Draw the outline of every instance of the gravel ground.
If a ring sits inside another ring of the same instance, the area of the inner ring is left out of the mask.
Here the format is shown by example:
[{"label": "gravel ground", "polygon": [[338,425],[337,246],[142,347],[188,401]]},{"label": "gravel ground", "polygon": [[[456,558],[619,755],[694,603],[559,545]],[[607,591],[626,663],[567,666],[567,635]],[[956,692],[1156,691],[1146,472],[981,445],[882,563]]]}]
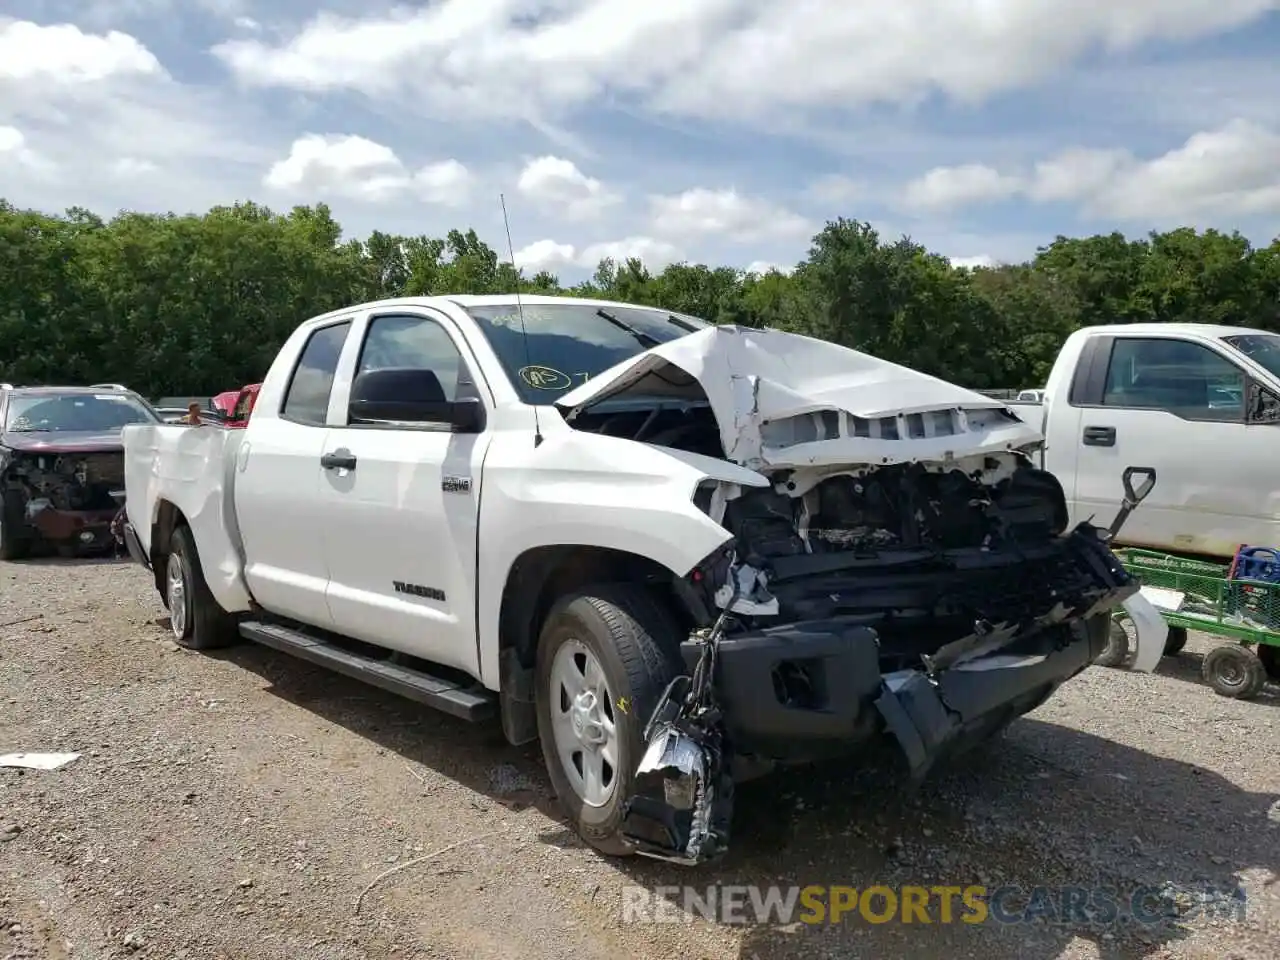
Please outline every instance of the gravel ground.
[{"label": "gravel ground", "polygon": [[[0,770],[0,957],[21,958],[436,958],[777,960],[781,958],[987,957],[996,960],[1104,957],[1265,958],[1280,950],[1280,689],[1244,704],[1217,697],[1198,680],[1199,661],[1210,640],[1197,636],[1153,677],[1094,667],[980,753],[908,796],[889,767],[797,773],[745,785],[738,800],[733,851],[726,863],[696,872],[644,860],[606,861],[576,842],[558,816],[537,751],[506,746],[497,727],[468,725],[250,644],[210,657],[175,648],[146,573],[123,562],[0,563],[0,751],[79,750],[81,758],[56,772]],[[1187,892],[1203,884],[1242,885],[1248,898],[1243,919],[1190,914],[1162,925],[948,924],[731,925],[694,918],[678,923],[622,923],[623,887],[713,883],[930,884],[1157,886]]]}]

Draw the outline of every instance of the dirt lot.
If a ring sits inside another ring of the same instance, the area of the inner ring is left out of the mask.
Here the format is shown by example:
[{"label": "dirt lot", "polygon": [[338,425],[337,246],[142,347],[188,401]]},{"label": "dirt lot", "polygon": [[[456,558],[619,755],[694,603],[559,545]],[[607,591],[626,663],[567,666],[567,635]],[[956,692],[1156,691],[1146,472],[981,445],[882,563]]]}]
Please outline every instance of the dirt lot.
[{"label": "dirt lot", "polygon": [[[0,565],[0,752],[70,750],[83,756],[56,772],[0,770],[0,958],[357,958],[655,958],[981,957],[1038,960],[1057,957],[1275,957],[1280,945],[1280,689],[1247,704],[1216,697],[1197,680],[1203,636],[1152,678],[1095,667],[1009,731],[997,745],[907,797],[889,767],[797,773],[745,786],[739,797],[732,857],[712,871],[692,872],[653,861],[604,861],[577,842],[560,823],[537,751],[506,746],[496,726],[476,728],[251,645],[214,657],[181,651],[168,641],[161,609],[145,572],[123,563],[36,561]],[[1183,893],[1240,882],[1247,895],[1244,919],[1193,914],[1159,925],[869,923],[858,917],[836,926],[736,926],[708,921],[622,924],[623,887],[728,884],[911,884],[1156,886]]]}]

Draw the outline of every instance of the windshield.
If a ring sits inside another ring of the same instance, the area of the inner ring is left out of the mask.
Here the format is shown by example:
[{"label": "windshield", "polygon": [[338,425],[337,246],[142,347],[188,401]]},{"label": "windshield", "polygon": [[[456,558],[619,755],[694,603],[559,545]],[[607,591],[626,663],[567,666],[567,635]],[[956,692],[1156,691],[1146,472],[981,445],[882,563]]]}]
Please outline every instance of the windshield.
[{"label": "windshield", "polygon": [[602,306],[569,303],[524,305],[523,314],[527,338],[522,333],[520,313],[515,304],[467,307],[467,311],[480,325],[522,400],[530,404],[550,404],[569,391],[599,373],[654,346],[710,326],[706,322],[660,309],[612,304]]},{"label": "windshield", "polygon": [[1222,338],[1225,343],[1260,365],[1274,376],[1280,378],[1280,335],[1270,334],[1242,334]]},{"label": "windshield", "polygon": [[4,427],[7,432],[109,432],[118,430],[127,424],[156,422],[156,418],[149,409],[135,398],[121,394],[45,394],[11,397]]}]

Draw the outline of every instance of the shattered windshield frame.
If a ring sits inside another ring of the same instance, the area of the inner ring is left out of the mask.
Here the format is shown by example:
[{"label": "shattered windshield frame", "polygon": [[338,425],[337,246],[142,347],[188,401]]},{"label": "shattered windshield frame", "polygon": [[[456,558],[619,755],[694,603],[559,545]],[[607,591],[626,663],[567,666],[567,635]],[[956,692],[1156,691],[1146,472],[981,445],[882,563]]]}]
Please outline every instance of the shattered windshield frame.
[{"label": "shattered windshield frame", "polygon": [[611,303],[540,303],[523,305],[523,326],[520,307],[513,303],[489,305],[471,305],[463,308],[483,332],[520,399],[529,405],[548,405],[600,373],[655,346],[712,326],[708,321],[659,308]]}]

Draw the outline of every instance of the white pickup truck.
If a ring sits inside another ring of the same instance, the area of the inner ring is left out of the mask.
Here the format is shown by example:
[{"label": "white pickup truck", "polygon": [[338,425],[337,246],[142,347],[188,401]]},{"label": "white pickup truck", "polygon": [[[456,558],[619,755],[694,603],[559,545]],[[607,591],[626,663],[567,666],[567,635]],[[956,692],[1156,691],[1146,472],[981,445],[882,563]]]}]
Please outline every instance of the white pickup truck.
[{"label": "white pickup truck", "polygon": [[1163,652],[1164,625],[1107,547],[1107,533],[1087,524],[1070,529],[1062,485],[1030,461],[1042,437],[992,399],[840,346],[781,332],[712,325],[656,308],[583,299],[455,296],[390,300],[342,309],[304,322],[278,352],[245,430],[163,424],[126,428],[126,541],[133,559],[152,570],[178,643],[201,650],[247,637],[473,721],[497,715],[513,745],[540,739],[551,781],[581,836],[601,851],[700,863],[726,849],[734,780],[785,763],[848,753],[882,733],[901,746],[914,778],[1044,702],[1060,684],[1088,667],[1107,640],[1110,611],[1122,602],[1141,625],[1134,669],[1151,671]]},{"label": "white pickup truck", "polygon": [[1122,499],[1120,472],[1127,463],[1155,467],[1160,482],[1119,536],[1120,544],[1229,560],[1241,544],[1280,548],[1280,456],[1280,334],[1257,329],[1213,325],[1168,323],[1097,326],[1075,331],[1064,343],[1048,379],[1042,406],[1016,406],[1011,409],[1046,436],[1040,465],[1057,476],[1064,486],[1071,525],[1092,516],[1110,517]]}]

